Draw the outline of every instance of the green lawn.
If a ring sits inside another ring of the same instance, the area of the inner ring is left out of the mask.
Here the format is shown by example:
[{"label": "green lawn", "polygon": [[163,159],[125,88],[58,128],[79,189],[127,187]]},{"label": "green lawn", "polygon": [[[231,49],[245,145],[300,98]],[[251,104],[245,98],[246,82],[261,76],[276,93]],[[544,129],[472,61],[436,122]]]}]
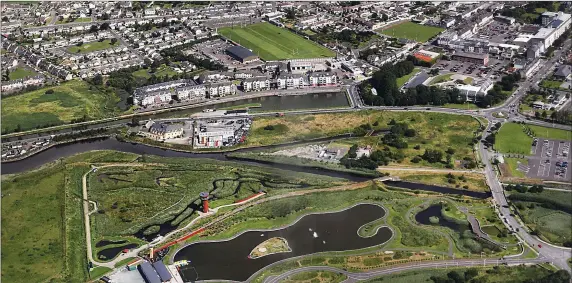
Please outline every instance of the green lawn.
[{"label": "green lawn", "polygon": [[37,75],[38,74],[34,71],[28,68],[19,67],[9,72],[9,79],[11,80],[15,80],[27,77],[29,77]]},{"label": "green lawn", "polygon": [[396,82],[398,87],[400,87],[404,85],[410,78],[417,74],[420,70],[419,68],[415,68],[411,73],[403,76],[399,78],[397,78]]},{"label": "green lawn", "polygon": [[[91,22],[91,18],[87,17],[83,18],[76,18],[74,21],[68,22],[67,19],[62,20],[58,20],[54,23],[57,25],[59,24],[74,23]],[[46,20],[46,21],[48,24],[50,20]]]},{"label": "green lawn", "polygon": [[495,149],[503,153],[517,153],[527,155],[531,155],[531,145],[534,138],[527,136],[523,129],[522,125],[514,123],[505,123],[498,132],[495,143]]},{"label": "green lawn", "polygon": [[426,42],[431,38],[435,36],[444,30],[444,29],[436,27],[422,25],[411,22],[405,22],[400,24],[392,26],[380,32],[384,34],[392,37],[399,38],[404,38],[417,41],[418,42]]},{"label": "green lawn", "polygon": [[539,203],[519,201],[517,201],[518,207],[522,207],[518,210],[521,215],[523,220],[528,227],[534,230],[536,229],[542,238],[556,244],[561,245],[566,241],[572,241],[572,236],[570,231],[572,231],[572,215],[565,212],[542,207]]},{"label": "green lawn", "polygon": [[448,73],[450,74],[443,74],[435,77],[431,80],[430,85],[434,85],[440,83],[446,82],[451,80],[451,76],[455,74],[452,73]]},{"label": "green lawn", "polygon": [[473,103],[471,103],[467,102],[462,104],[448,103],[438,107],[449,108],[459,109],[468,110],[475,110],[480,109],[478,106]]},{"label": "green lawn", "polygon": [[327,271],[309,271],[307,272],[303,272],[290,276],[286,278],[280,282],[291,283],[311,283],[315,282],[334,283],[341,282],[348,278],[344,274]]},{"label": "green lawn", "polygon": [[99,41],[89,42],[91,43],[86,43],[80,46],[72,46],[68,48],[67,49],[68,52],[73,53],[86,53],[107,49],[112,47],[116,47],[120,45],[119,41],[118,40],[115,44],[111,44],[111,39],[107,39],[100,42]]},{"label": "green lawn", "polygon": [[557,89],[564,89],[560,87],[563,83],[562,81],[544,80],[541,82],[541,86],[546,88]]},{"label": "green lawn", "polygon": [[532,125],[528,125],[532,132],[535,137],[544,138],[556,139],[563,140],[570,140],[572,136],[571,132],[563,130],[557,129],[538,126]]},{"label": "green lawn", "polygon": [[257,54],[264,60],[279,60],[288,59],[309,58],[332,57],[336,56],[334,52],[318,44],[308,40],[285,29],[273,25],[269,23],[259,23],[241,27],[226,27],[218,30],[220,34],[247,48],[251,49],[253,53]]},{"label": "green lawn", "polygon": [[514,177],[524,178],[525,176],[525,172],[518,170],[517,170],[519,161],[522,165],[527,165],[528,163],[527,159],[521,158],[504,158],[505,163],[509,170],[511,175]]},{"label": "green lawn", "polygon": [[[49,87],[2,99],[1,111],[2,125],[2,132],[12,132],[18,129],[23,131],[38,128],[68,123],[74,119],[79,119],[85,117],[88,119],[93,119],[113,116],[120,113],[120,110],[116,104],[120,99],[116,94],[109,90],[104,92],[91,87],[85,81],[74,80],[57,86]],[[49,90],[55,91],[49,95],[45,93]]]}]

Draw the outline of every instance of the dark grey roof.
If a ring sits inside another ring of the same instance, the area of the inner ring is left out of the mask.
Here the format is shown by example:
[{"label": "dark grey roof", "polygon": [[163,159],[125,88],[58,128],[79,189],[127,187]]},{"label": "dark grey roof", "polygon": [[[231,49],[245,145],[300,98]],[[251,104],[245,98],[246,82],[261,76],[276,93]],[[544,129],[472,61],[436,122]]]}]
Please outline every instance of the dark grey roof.
[{"label": "dark grey roof", "polygon": [[558,69],[554,74],[554,76],[562,77],[566,77],[570,75],[572,72],[572,66],[568,65],[563,65],[558,68]]},{"label": "dark grey roof", "polygon": [[177,124],[168,124],[154,123],[151,127],[149,131],[153,133],[160,134],[168,133],[178,131],[182,129],[182,126]]},{"label": "dark grey roof", "polygon": [[241,46],[234,46],[227,48],[226,51],[231,54],[238,58],[243,59],[245,59],[249,57],[256,56],[256,55],[249,50]]},{"label": "dark grey roof", "polygon": [[475,53],[465,52],[458,52],[452,55],[454,56],[458,56],[468,58],[480,59],[484,59],[484,58],[488,57],[488,54]]},{"label": "dark grey roof", "polygon": [[161,283],[160,277],[159,276],[155,270],[151,265],[150,263],[146,261],[142,261],[142,262],[139,266],[141,272],[147,283]]},{"label": "dark grey roof", "polygon": [[154,263],[153,263],[152,267],[153,266],[159,275],[160,278],[163,282],[168,281],[172,278],[172,276],[162,261],[158,261]]}]

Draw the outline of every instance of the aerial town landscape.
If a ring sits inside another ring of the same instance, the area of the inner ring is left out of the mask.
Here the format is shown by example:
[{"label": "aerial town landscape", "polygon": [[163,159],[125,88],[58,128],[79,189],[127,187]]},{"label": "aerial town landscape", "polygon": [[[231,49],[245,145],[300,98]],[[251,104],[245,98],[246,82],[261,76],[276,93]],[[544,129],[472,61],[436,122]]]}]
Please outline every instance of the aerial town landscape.
[{"label": "aerial town landscape", "polygon": [[1,278],[2,282],[112,282],[117,283],[248,282],[431,282],[438,283],[531,282],[572,283],[572,181],[570,148],[572,141],[572,2],[488,1],[433,2],[347,1],[1,1]]}]

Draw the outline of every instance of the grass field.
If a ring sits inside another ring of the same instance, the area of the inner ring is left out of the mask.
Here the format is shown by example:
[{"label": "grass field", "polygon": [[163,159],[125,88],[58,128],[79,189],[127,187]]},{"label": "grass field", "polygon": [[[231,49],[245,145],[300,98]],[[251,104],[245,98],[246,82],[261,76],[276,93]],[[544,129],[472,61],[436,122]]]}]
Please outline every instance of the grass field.
[{"label": "grass field", "polygon": [[257,54],[264,60],[275,60],[292,59],[309,58],[332,57],[336,56],[334,52],[324,47],[306,39],[287,30],[273,25],[269,23],[259,23],[241,27],[227,27],[217,30],[220,34],[245,47],[251,49],[253,53]]},{"label": "grass field", "polygon": [[80,46],[72,46],[68,48],[67,49],[68,52],[73,53],[87,53],[100,50],[107,49],[112,47],[116,47],[120,45],[119,41],[118,40],[115,44],[111,44],[111,39],[107,39],[101,42],[97,41],[91,42],[90,43],[86,43]]},{"label": "grass field", "polygon": [[524,165],[528,165],[528,160],[523,158],[504,158],[505,164],[508,168],[507,168],[512,176],[513,177],[524,178],[525,176],[525,172],[518,170],[517,171],[518,166],[518,162]]},{"label": "grass field", "polygon": [[15,80],[27,77],[29,77],[37,75],[38,74],[34,71],[28,68],[19,67],[9,73],[9,79],[11,80]]},{"label": "grass field", "polygon": [[531,145],[534,138],[530,137],[525,133],[522,125],[514,123],[504,123],[496,136],[495,145],[495,149],[503,153],[517,153],[527,155],[531,155]]},{"label": "grass field", "polygon": [[451,76],[455,74],[452,73],[448,73],[450,74],[445,74],[437,76],[431,80],[430,85],[434,85],[440,83],[446,82],[451,80]]},{"label": "grass field", "polygon": [[336,283],[344,281],[347,277],[346,275],[339,273],[332,272],[328,271],[309,271],[307,272],[302,272],[288,277],[281,282],[290,283],[314,283],[318,282],[325,283]]},{"label": "grass field", "polygon": [[[68,123],[72,120],[81,118],[94,119],[113,116],[120,113],[120,110],[116,104],[120,99],[116,94],[110,91],[102,92],[93,87],[90,91],[90,85],[83,81],[75,80],[57,86],[49,87],[36,90],[19,95],[3,98],[1,107],[2,129],[2,133],[16,131],[17,129],[26,130]],[[49,90],[55,91],[49,95],[45,93]]]},{"label": "grass field", "polygon": [[[401,165],[413,165],[410,161],[414,156],[422,155],[426,149],[439,149],[443,151],[450,147],[456,151],[452,158],[458,160],[466,157],[473,158],[472,148],[469,144],[473,138],[473,131],[477,129],[479,124],[475,119],[469,116],[452,115],[436,113],[406,112],[360,111],[361,112],[309,115],[289,115],[282,117],[262,117],[254,119],[251,131],[246,142],[246,146],[256,146],[289,142],[337,135],[351,132],[360,125],[370,123],[379,125],[372,128],[377,129],[389,129],[388,123],[393,119],[398,122],[404,122],[417,131],[417,135],[412,138],[406,138],[409,147],[401,150],[405,157]],[[371,145],[376,149],[383,149],[387,147],[380,142],[380,137],[373,137],[355,138],[341,141],[348,144]],[[429,164],[424,160],[414,166],[444,167],[444,163],[437,163]],[[274,130],[264,130],[267,125],[274,125]],[[418,144],[419,150],[415,148]]]},{"label": "grass field", "polygon": [[404,85],[408,80],[420,71],[420,69],[419,68],[415,68],[411,73],[398,78],[397,78],[396,82],[398,87],[400,87]]},{"label": "grass field", "polygon": [[441,106],[439,107],[448,108],[458,109],[469,110],[475,110],[479,109],[479,107],[473,103],[466,103],[460,104],[448,103]]},{"label": "grass field", "polygon": [[534,136],[540,138],[546,138],[564,140],[570,140],[572,137],[572,133],[569,131],[557,129],[538,126],[532,125],[527,125],[531,130]]},{"label": "grass field", "polygon": [[564,83],[560,81],[544,80],[541,82],[541,86],[546,88],[557,89],[565,89],[560,87],[560,86]]},{"label": "grass field", "polygon": [[444,29],[436,27],[422,25],[411,22],[405,22],[390,27],[381,31],[384,34],[392,37],[399,38],[404,38],[417,41],[418,42],[426,42],[431,38],[435,36],[444,30]]}]

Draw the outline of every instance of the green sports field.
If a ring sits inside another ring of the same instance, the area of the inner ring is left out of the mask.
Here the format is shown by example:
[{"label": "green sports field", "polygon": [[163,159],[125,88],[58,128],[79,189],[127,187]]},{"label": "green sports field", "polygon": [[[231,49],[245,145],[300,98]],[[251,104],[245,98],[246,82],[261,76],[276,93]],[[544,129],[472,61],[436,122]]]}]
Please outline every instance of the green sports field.
[{"label": "green sports field", "polygon": [[266,60],[300,59],[309,58],[334,57],[335,53],[328,49],[287,30],[273,25],[269,23],[259,23],[240,27],[226,27],[218,30],[220,34],[245,47],[252,50],[254,53],[259,55],[261,59]]},{"label": "green sports field", "polygon": [[422,25],[411,22],[404,22],[379,31],[383,34],[393,37],[398,38],[404,38],[417,41],[418,42],[425,42],[439,33],[445,29],[435,27]]}]

